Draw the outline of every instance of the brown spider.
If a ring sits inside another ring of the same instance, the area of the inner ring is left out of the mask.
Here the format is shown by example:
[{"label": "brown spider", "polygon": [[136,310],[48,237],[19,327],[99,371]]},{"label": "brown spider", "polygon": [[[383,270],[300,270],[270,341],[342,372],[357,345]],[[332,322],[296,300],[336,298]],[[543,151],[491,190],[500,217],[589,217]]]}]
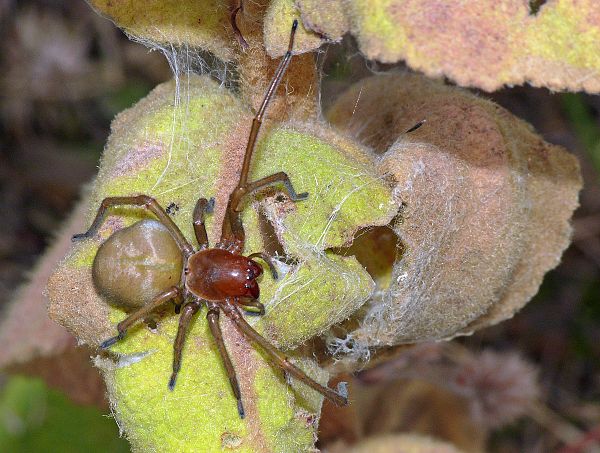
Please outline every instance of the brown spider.
[{"label": "brown spider", "polygon": [[[174,348],[173,370],[168,386],[173,391],[181,363],[182,349],[191,319],[204,302],[208,308],[207,319],[227,373],[238,407],[239,417],[244,418],[244,410],[239,386],[234,367],[227,352],[219,324],[219,315],[221,310],[232,320],[243,335],[258,345],[286,372],[310,386],[337,405],[347,405],[347,396],[343,386],[337,392],[316,382],[288,360],[284,353],[274,347],[248,324],[238,309],[239,305],[264,315],[264,306],[258,301],[259,287],[256,280],[264,270],[253,258],[260,258],[266,262],[275,279],[277,274],[271,258],[263,253],[254,253],[246,257],[241,254],[245,243],[245,235],[240,216],[242,198],[274,183],[281,183],[292,201],[299,201],[308,197],[307,193],[296,194],[287,174],[280,172],[253,182],[247,181],[251,157],[267,105],[277,89],[290,62],[297,22],[293,22],[287,53],[280,62],[262,103],[253,120],[238,184],[230,195],[223,222],[221,238],[214,248],[210,248],[204,221],[204,215],[213,211],[214,199],[199,198],[193,213],[193,225],[199,249],[195,250],[162,207],[152,197],[145,195],[106,198],[102,201],[92,225],[85,233],[73,236],[73,241],[93,237],[102,223],[108,208],[118,205],[132,205],[148,209],[159,221],[143,220],[112,235],[99,249],[94,264],[94,272],[100,280],[119,281],[121,285],[130,285],[130,275],[119,259],[98,260],[104,248],[122,249],[119,245],[125,234],[135,236],[134,240],[147,249],[168,248],[172,236],[177,261],[172,267],[181,277],[177,287],[164,283],[164,276],[159,280],[150,277],[150,287],[154,290],[143,306],[137,301],[138,308],[117,325],[118,335],[103,342],[100,347],[107,348],[124,338],[127,330],[136,322],[146,317],[162,304],[171,300],[176,302],[176,313],[181,312]],[[184,272],[179,273],[181,261]],[[100,260],[106,265],[97,265]],[[118,245],[111,246],[111,240]]]}]

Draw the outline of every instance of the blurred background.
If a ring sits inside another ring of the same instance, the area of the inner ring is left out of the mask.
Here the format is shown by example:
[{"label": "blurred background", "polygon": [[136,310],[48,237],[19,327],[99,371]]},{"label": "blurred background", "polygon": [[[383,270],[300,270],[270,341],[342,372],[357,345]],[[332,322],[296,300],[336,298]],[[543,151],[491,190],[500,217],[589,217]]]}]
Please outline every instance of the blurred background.
[{"label": "blurred background", "polygon": [[[453,442],[466,451],[516,452],[559,451],[566,453],[600,450],[600,96],[555,93],[528,87],[517,87],[490,94],[481,93],[532,124],[547,141],[565,146],[579,158],[585,183],[575,215],[573,243],[564,255],[562,265],[548,274],[538,295],[513,319],[447,345],[426,345],[350,379],[358,404],[344,413],[325,406],[319,446],[325,450],[340,451],[365,436],[405,431],[433,434]],[[27,303],[19,289],[27,280],[77,201],[83,186],[93,178],[113,117],[145,95],[157,84],[172,77],[163,55],[131,42],[109,21],[95,14],[84,1],[0,0],[0,321],[8,315],[10,303]],[[64,393],[51,376],[74,373],[73,357],[57,367],[41,360],[18,364],[0,360],[8,371],[0,375],[0,451],[21,452],[55,451],[70,452],[130,451],[108,410],[97,380],[91,379],[85,388],[94,388],[101,393],[92,397]],[[324,61],[323,105],[351,82],[381,68],[364,62],[350,43],[342,43],[320,56]],[[32,302],[43,303],[41,284],[32,291],[40,296]],[[445,378],[449,373],[463,378],[450,385]],[[90,354],[84,350],[75,356],[84,363]],[[4,342],[16,337],[0,335]]]}]

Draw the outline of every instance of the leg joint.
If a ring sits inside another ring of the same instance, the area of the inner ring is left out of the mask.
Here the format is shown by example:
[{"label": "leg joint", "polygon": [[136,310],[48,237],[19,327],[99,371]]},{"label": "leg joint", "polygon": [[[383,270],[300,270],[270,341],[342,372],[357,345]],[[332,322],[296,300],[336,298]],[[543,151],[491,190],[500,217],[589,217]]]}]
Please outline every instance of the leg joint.
[{"label": "leg joint", "polygon": [[209,321],[219,320],[219,311],[220,310],[212,308],[214,309],[209,309],[206,316]]},{"label": "leg joint", "polygon": [[154,204],[156,203],[155,199],[147,195],[140,195],[138,198],[144,206],[148,208]]}]

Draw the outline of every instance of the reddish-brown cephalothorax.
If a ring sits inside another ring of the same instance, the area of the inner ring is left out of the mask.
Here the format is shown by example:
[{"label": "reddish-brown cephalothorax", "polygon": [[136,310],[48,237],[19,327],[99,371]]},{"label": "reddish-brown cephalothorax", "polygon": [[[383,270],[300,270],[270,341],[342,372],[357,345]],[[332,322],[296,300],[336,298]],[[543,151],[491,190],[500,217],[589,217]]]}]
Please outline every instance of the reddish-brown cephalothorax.
[{"label": "reddish-brown cephalothorax", "polygon": [[185,272],[187,276],[186,281],[186,286],[188,290],[198,297],[210,301],[219,301],[234,297],[240,297],[258,299],[259,295],[259,287],[256,280],[262,273],[262,267],[254,261],[243,256],[234,254],[226,250],[213,248],[199,251],[189,258]]}]

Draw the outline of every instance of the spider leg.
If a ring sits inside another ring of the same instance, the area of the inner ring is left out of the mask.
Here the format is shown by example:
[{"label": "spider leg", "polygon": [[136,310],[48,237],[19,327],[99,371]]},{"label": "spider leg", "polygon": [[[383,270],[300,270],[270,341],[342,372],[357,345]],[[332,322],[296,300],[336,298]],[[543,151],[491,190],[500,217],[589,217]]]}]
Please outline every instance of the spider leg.
[{"label": "spider leg", "polygon": [[234,191],[231,196],[228,205],[225,220],[224,218],[222,243],[224,238],[231,243],[236,244],[236,252],[242,251],[245,239],[245,235],[240,217],[241,207],[241,203],[244,196],[252,194],[260,189],[273,184],[279,183],[283,183],[285,191],[292,201],[300,201],[308,198],[308,192],[297,194],[288,176],[285,172],[279,172],[277,173],[248,184],[243,189],[240,196],[233,196],[237,193]]},{"label": "spider leg", "polygon": [[205,198],[200,198],[197,202],[193,214],[193,224],[196,238],[201,250],[202,249],[207,248],[209,244],[208,238],[204,221],[205,214],[210,214],[213,212],[215,201],[212,197],[209,201]]},{"label": "spider leg", "polygon": [[126,319],[117,324],[118,335],[110,338],[102,343],[99,347],[105,349],[111,346],[121,339],[123,339],[128,329],[139,320],[144,318],[154,310],[165,302],[175,298],[177,302],[181,303],[182,299],[182,295],[181,290],[177,287],[173,286],[170,289],[159,295],[149,303],[141,307],[137,310],[129,315]]},{"label": "spider leg", "polygon": [[222,335],[221,329],[219,323],[219,306],[213,302],[209,302],[208,305],[209,309],[207,314],[207,318],[210,329],[215,341],[227,373],[232,390],[234,395],[237,400],[237,406],[239,415],[243,420],[245,413],[241,397],[241,393],[235,370],[227,351]]},{"label": "spider leg", "polygon": [[421,127],[421,126],[427,122],[427,120],[425,119],[423,119],[407,130],[406,129],[405,134],[407,134],[415,131]]},{"label": "spider leg", "polygon": [[273,261],[272,257],[263,252],[257,252],[249,255],[246,257],[251,259],[257,257],[261,258],[262,260],[266,262],[269,267],[271,273],[274,280],[278,280],[278,274],[274,264]]},{"label": "spider leg", "polygon": [[225,247],[235,253],[242,251],[245,240],[245,235],[240,217],[239,207],[240,202],[244,195],[248,193],[248,185],[247,181],[250,168],[251,158],[255,147],[256,141],[266,109],[271,99],[275,93],[291,60],[295,34],[298,25],[298,21],[294,20],[290,36],[287,52],[281,60],[270,83],[264,98],[253,120],[247,144],[239,180],[238,184],[234,190],[230,195],[223,222],[220,246]]},{"label": "spider leg", "polygon": [[[297,194],[288,176],[285,172],[279,172],[248,184],[246,194],[251,194],[264,187],[278,183],[283,183],[286,192],[292,201],[300,201],[305,199],[309,196],[307,192]],[[239,209],[239,206],[235,206],[234,209]]]},{"label": "spider leg", "polygon": [[240,254],[244,248],[245,240],[245,232],[242,223],[240,213],[235,211],[230,208],[231,204],[231,197],[230,197],[223,221],[221,237],[217,247],[226,249],[236,254]]},{"label": "spider leg", "polygon": [[327,387],[323,386],[311,378],[288,360],[284,353],[280,351],[272,345],[249,325],[240,314],[237,308],[228,300],[223,306],[223,310],[234,322],[238,328],[246,337],[260,346],[275,362],[281,368],[288,373],[312,388],[334,403],[339,406],[347,405],[348,402],[347,397]]},{"label": "spider leg", "polygon": [[115,197],[110,197],[103,199],[91,226],[85,233],[77,234],[72,237],[73,242],[94,236],[103,222],[107,210],[112,206],[125,205],[139,206],[152,212],[158,219],[169,231],[182,251],[186,256],[193,253],[193,249],[180,230],[170,217],[154,198],[144,195],[137,196]]},{"label": "spider leg", "polygon": [[181,367],[181,363],[182,353],[188,329],[193,316],[197,312],[201,306],[199,301],[195,301],[187,304],[183,307],[181,316],[180,316],[178,329],[174,345],[173,370],[167,387],[173,392],[175,386],[176,380]]},{"label": "spider leg", "polygon": [[[223,223],[222,234],[220,244],[225,246],[233,252],[238,253],[243,250],[245,239],[245,234],[241,219],[241,201],[245,195],[250,195],[260,189],[267,186],[278,183],[283,183],[286,192],[292,201],[300,201],[308,198],[308,193],[305,192],[297,194],[288,176],[285,172],[279,172],[272,175],[248,184],[243,188],[236,189],[230,196]],[[268,264],[275,278],[276,273],[269,260],[263,257]]]},{"label": "spider leg", "polygon": [[249,299],[244,300],[237,298],[237,302],[244,307],[242,308],[252,307],[258,311],[251,310],[247,310],[246,313],[252,315],[261,316],[265,314],[265,308],[263,304],[255,300]]},{"label": "spider leg", "polygon": [[241,47],[245,50],[249,47],[240,30],[237,24],[237,16],[239,12],[243,12],[243,0],[233,0],[230,9],[230,23],[233,31]]}]

